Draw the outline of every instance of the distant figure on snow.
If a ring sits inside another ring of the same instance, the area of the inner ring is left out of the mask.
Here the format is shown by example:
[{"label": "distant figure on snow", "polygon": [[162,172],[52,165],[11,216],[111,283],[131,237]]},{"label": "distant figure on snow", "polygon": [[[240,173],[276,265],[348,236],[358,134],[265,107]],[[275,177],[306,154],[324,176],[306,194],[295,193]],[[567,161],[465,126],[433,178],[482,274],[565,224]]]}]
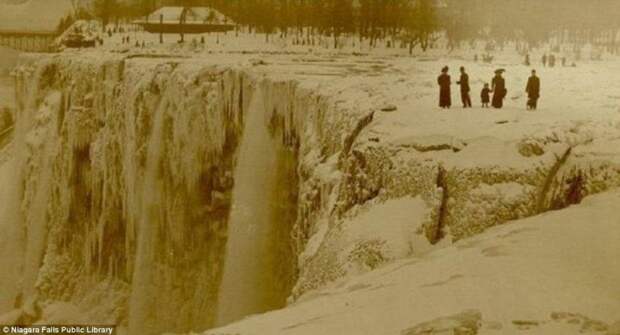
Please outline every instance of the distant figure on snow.
[{"label": "distant figure on snow", "polygon": [[530,55],[528,54],[526,54],[524,63],[526,66],[530,66],[531,62],[530,64]]},{"label": "distant figure on snow", "polygon": [[553,68],[554,67],[556,62],[556,58],[555,55],[551,54],[549,57],[548,62],[549,67]]},{"label": "distant figure on snow", "polygon": [[437,80],[440,87],[440,97],[439,106],[442,108],[451,108],[451,91],[450,87],[451,83],[451,79],[448,73],[449,68],[446,66],[442,68],[442,73]]},{"label": "distant figure on snow", "polygon": [[491,89],[490,91],[489,84],[487,83],[485,83],[483,88],[481,92],[481,98],[482,106],[483,108],[487,108],[489,107],[490,97]]},{"label": "distant figure on snow", "polygon": [[537,110],[537,102],[540,96],[540,79],[536,75],[536,71],[532,69],[531,75],[528,80],[526,88],[526,91],[528,95],[527,110]]},{"label": "distant figure on snow", "polygon": [[543,67],[546,67],[547,63],[547,56],[545,53],[542,57],[542,63]]},{"label": "distant figure on snow", "polygon": [[495,71],[495,76],[492,80],[492,90],[493,94],[492,105],[493,107],[498,109],[503,107],[503,100],[507,94],[507,90],[505,84],[505,79],[502,77],[503,69],[499,69]]},{"label": "distant figure on snow", "polygon": [[469,77],[467,73],[465,72],[465,68],[461,66],[460,69],[460,74],[461,72],[460,80],[456,83],[461,86],[460,87],[461,97],[463,105],[463,108],[470,108],[472,107],[470,95]]}]

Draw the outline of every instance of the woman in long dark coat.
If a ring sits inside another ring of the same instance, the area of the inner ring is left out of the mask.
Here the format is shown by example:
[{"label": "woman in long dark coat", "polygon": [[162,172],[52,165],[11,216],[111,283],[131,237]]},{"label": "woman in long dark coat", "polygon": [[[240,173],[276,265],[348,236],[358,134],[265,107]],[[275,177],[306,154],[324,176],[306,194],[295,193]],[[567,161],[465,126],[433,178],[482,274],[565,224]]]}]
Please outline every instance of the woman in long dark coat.
[{"label": "woman in long dark coat", "polygon": [[449,69],[446,65],[442,70],[442,74],[438,78],[437,80],[440,87],[440,91],[439,106],[442,108],[451,108],[451,91],[450,87],[451,83],[451,77],[447,74]]},{"label": "woman in long dark coat", "polygon": [[495,76],[492,80],[492,93],[493,91],[492,106],[495,108],[503,108],[503,100],[506,96],[507,92],[504,79],[501,74],[502,74],[503,70],[498,70],[495,72]]}]

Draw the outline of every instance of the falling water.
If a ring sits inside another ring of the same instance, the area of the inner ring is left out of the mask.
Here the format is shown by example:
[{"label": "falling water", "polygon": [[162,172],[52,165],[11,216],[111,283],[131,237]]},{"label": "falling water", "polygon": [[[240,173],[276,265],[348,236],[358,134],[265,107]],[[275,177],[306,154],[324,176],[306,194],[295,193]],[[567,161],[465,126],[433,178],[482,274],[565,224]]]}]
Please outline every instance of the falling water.
[{"label": "falling water", "polygon": [[19,170],[15,168],[15,160],[0,163],[0,192],[0,227],[2,234],[0,237],[0,268],[8,270],[0,272],[0,315],[9,311],[14,307],[15,298],[20,289],[19,277],[22,258],[22,249],[20,245],[23,241],[16,237],[21,236],[20,228],[15,217],[16,213],[13,209],[18,207],[18,202],[13,195],[17,192],[13,189],[18,187],[17,182],[11,182]]},{"label": "falling water", "polygon": [[219,293],[217,324],[223,325],[251,314],[262,312],[279,307],[280,293],[276,283],[275,272],[277,252],[274,248],[273,238],[277,228],[277,204],[274,200],[277,192],[278,156],[276,146],[269,133],[265,120],[265,108],[262,94],[259,88],[253,97],[247,115],[244,134],[241,142],[235,174],[235,185],[229,222],[229,228],[222,282]]},{"label": "falling water", "polygon": [[158,177],[160,170],[160,162],[162,154],[163,126],[166,103],[161,102],[155,113],[152,137],[148,146],[147,161],[142,194],[143,201],[138,229],[138,247],[136,255],[136,263],[133,278],[133,289],[131,297],[129,327],[131,334],[156,334],[159,327],[154,309],[157,302],[157,289],[155,280],[156,254],[156,234],[162,215],[161,192],[161,181]]}]

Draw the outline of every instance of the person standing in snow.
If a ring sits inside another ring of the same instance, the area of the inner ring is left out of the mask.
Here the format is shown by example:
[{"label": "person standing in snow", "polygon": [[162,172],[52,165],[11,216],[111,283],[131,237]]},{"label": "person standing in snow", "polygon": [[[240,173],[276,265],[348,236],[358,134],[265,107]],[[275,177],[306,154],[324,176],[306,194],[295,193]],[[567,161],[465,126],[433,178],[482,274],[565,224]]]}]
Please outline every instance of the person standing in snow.
[{"label": "person standing in snow", "polygon": [[460,87],[461,97],[463,105],[463,108],[470,108],[472,107],[470,95],[469,77],[467,73],[465,72],[465,68],[461,66],[460,69],[460,74],[461,72],[460,80],[456,83],[461,86]]},{"label": "person standing in snow", "polygon": [[546,67],[547,63],[547,56],[545,53],[542,57],[542,63],[543,67]]},{"label": "person standing in snow", "polygon": [[556,62],[556,58],[555,55],[551,54],[549,57],[548,62],[549,67],[553,68],[554,67]]},{"label": "person standing in snow", "polygon": [[483,88],[481,92],[481,98],[482,106],[483,108],[487,108],[489,107],[490,97],[490,93],[491,91],[488,83],[485,83]]},{"label": "person standing in snow", "polygon": [[451,79],[448,73],[449,68],[446,66],[442,68],[442,74],[438,77],[437,81],[440,88],[440,97],[439,106],[442,108],[451,108],[451,89],[450,87],[451,83]]},{"label": "person standing in snow", "polygon": [[492,80],[492,90],[493,94],[492,105],[495,108],[499,109],[503,107],[503,100],[507,94],[507,90],[505,86],[505,79],[502,77],[503,69],[499,69],[495,71],[495,76]]},{"label": "person standing in snow", "polygon": [[537,110],[537,102],[540,96],[540,79],[536,75],[536,71],[532,69],[531,75],[528,80],[526,88],[526,92],[528,95],[527,110]]}]

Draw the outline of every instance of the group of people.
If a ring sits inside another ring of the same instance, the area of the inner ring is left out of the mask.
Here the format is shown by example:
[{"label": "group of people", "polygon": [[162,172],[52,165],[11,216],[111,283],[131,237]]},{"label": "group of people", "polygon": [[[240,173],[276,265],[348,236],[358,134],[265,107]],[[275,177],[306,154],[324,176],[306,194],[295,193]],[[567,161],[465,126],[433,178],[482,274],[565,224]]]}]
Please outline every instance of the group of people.
[{"label": "group of people", "polygon": [[[555,55],[553,54],[549,54],[551,55],[544,54],[541,58],[541,63],[543,67],[548,67],[552,68],[556,66],[557,59]],[[569,65],[567,58],[563,56],[559,58],[559,61],[562,67],[568,67],[566,66],[575,67],[577,66],[575,62],[570,63]],[[525,58],[524,65],[529,66],[531,65],[530,59],[530,55],[526,53]]]},{"label": "group of people", "polygon": [[[490,102],[493,107],[498,109],[503,107],[503,101],[507,94],[507,90],[505,80],[502,75],[505,69],[497,69],[491,82],[491,86],[487,83],[485,83],[480,95],[483,108],[488,108]],[[448,66],[442,68],[441,74],[437,80],[440,88],[439,107],[446,109],[451,107],[451,86],[452,84]],[[540,96],[540,80],[536,74],[536,70],[532,70],[531,75],[528,80],[526,88],[526,92],[528,96],[527,108],[533,110],[537,108],[538,100]],[[460,87],[461,99],[463,104],[463,108],[472,108],[470,92],[469,76],[464,67],[460,67],[460,79],[456,82]]]}]

